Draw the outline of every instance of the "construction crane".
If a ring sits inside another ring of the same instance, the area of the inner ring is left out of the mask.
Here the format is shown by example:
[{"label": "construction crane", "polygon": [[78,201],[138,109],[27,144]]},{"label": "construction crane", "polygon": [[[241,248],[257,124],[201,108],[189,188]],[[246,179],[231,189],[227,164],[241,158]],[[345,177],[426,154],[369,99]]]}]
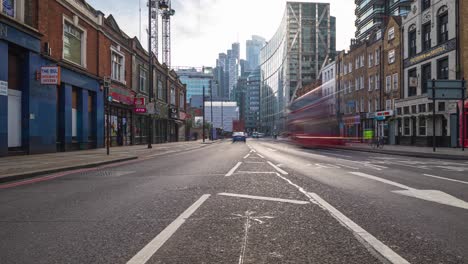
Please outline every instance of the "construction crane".
[{"label": "construction crane", "polygon": [[171,65],[171,16],[175,15],[175,10],[171,8],[171,0],[167,0],[165,1],[160,1],[160,5],[162,20],[162,62],[166,64],[169,68]]},{"label": "construction crane", "polygon": [[162,63],[165,63],[169,68],[171,63],[171,38],[170,17],[174,15],[175,11],[171,7],[171,0],[151,0],[147,3],[151,6],[151,49],[157,58],[159,58],[159,14],[162,18]]}]

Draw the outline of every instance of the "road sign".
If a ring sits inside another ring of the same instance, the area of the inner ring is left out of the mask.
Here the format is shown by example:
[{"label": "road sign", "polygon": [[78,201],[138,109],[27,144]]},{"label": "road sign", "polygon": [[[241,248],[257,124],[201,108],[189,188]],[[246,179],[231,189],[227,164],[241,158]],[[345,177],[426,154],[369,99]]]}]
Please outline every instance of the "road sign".
[{"label": "road sign", "polygon": [[435,88],[435,94],[432,90],[433,88],[429,88],[428,91],[428,98],[430,99],[443,100],[462,100],[463,98],[463,90],[458,88]]},{"label": "road sign", "polygon": [[60,78],[60,67],[58,66],[42,66],[41,69],[40,79],[42,85],[59,85],[61,81]]},{"label": "road sign", "polygon": [[434,87],[438,88],[451,89],[460,89],[464,88],[464,84],[463,80],[438,80],[432,81],[434,80],[429,80],[427,81],[428,87],[429,89]]}]

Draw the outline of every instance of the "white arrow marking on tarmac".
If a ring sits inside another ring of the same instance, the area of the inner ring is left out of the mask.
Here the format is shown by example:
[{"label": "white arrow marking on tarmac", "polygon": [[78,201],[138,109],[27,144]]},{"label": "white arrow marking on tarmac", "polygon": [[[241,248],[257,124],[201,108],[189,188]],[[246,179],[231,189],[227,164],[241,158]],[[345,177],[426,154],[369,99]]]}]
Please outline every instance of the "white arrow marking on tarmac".
[{"label": "white arrow marking on tarmac", "polygon": [[468,209],[468,203],[444,192],[436,190],[420,190],[398,183],[360,172],[351,172],[351,174],[361,177],[377,181],[400,188],[405,190],[393,191],[391,192],[395,193],[416,198],[433,202],[446,205],[457,207],[465,209]]},{"label": "white arrow marking on tarmac", "polygon": [[276,152],[277,150],[271,148],[267,148],[268,150],[272,152]]}]

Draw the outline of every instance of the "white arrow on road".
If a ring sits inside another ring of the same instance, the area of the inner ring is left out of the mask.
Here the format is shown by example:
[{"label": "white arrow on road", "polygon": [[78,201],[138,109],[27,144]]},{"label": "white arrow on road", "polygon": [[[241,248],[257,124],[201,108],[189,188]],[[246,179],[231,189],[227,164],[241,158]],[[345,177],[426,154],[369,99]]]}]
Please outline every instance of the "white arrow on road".
[{"label": "white arrow on road", "polygon": [[436,190],[420,190],[409,187],[405,185],[381,178],[367,174],[359,172],[351,172],[351,174],[361,177],[377,181],[400,188],[405,190],[391,191],[394,193],[416,198],[437,203],[456,207],[466,209],[468,209],[468,203],[444,192]]}]

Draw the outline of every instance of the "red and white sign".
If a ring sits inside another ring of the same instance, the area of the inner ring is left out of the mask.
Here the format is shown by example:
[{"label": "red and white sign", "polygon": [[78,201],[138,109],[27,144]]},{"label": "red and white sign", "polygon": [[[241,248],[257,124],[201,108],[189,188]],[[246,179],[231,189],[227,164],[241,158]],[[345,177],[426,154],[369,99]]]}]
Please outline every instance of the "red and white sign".
[{"label": "red and white sign", "polygon": [[142,108],[138,107],[139,108],[134,108],[135,113],[147,113],[147,109],[146,108]]},{"label": "red and white sign", "polygon": [[59,85],[61,81],[60,67],[58,66],[44,66],[42,67],[41,68],[40,76],[41,84],[44,85]]},{"label": "red and white sign", "polygon": [[393,116],[393,110],[390,110],[386,111],[378,112],[374,115],[378,116],[381,116],[386,117]]},{"label": "red and white sign", "polygon": [[145,98],[141,97],[142,98],[134,98],[134,105],[137,106],[144,106],[145,104]]}]

